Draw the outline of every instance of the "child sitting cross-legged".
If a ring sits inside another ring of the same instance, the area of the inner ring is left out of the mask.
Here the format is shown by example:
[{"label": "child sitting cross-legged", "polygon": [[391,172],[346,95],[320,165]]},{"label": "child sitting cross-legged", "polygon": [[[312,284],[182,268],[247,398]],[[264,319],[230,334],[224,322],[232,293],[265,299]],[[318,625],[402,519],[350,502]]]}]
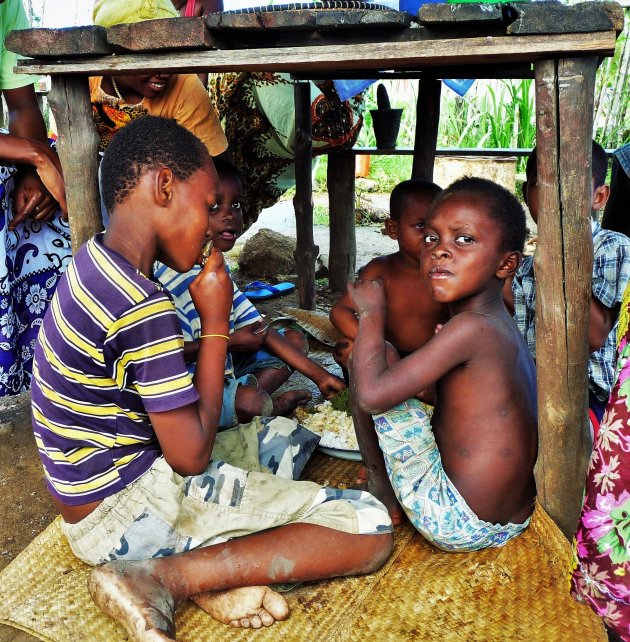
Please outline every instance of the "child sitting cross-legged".
[{"label": "child sitting cross-legged", "polygon": [[[536,388],[535,365],[524,340],[502,301],[503,282],[518,268],[526,233],[524,212],[516,198],[505,189],[485,179],[467,178],[457,181],[435,199],[425,222],[425,241],[421,256],[422,273],[435,300],[448,305],[450,319],[424,346],[400,361],[387,354],[385,340],[386,301],[380,281],[360,281],[349,288],[360,320],[350,364],[351,385],[362,408],[372,414],[391,483],[399,501],[412,524],[432,543],[447,551],[470,551],[504,544],[527,528],[534,505],[535,487],[533,471],[537,450]],[[418,391],[436,384],[435,412],[430,418],[424,405],[415,398]]]},{"label": "child sitting cross-legged", "polygon": [[[195,136],[171,120],[146,115],[119,131],[107,149],[101,165],[103,197],[111,218],[109,227],[80,248],[59,284],[39,334],[35,352],[32,398],[34,432],[49,490],[61,514],[61,527],[75,555],[87,563],[99,566],[92,571],[87,587],[98,606],[123,625],[135,642],[175,639],[174,612],[188,597],[225,624],[258,628],[289,616],[286,600],[265,585],[371,572],[383,564],[392,549],[392,527],[385,508],[368,493],[324,488],[314,483],[293,481],[307,431],[286,418],[267,418],[218,434],[233,287],[219,251],[215,248],[189,289],[200,318],[201,332],[195,377],[191,379],[184,358],[182,334],[171,297],[152,276],[155,260],[184,273],[198,262],[211,229],[207,215],[217,207],[218,178],[206,148]],[[223,443],[237,433],[250,438],[239,459],[248,461],[246,469],[216,455],[218,446],[236,456],[235,441]]]},{"label": "child sitting cross-legged", "polygon": [[[233,302],[229,321],[230,327],[226,365],[222,411],[219,426],[223,428],[250,421],[254,416],[289,415],[299,403],[309,400],[311,393],[306,389],[291,390],[278,395],[270,396],[297,370],[316,383],[323,395],[328,397],[345,388],[344,382],[307,357],[308,342],[301,332],[290,328],[279,330],[269,328],[256,309],[234,283]],[[231,251],[242,229],[243,223],[241,182],[236,168],[230,162],[220,159],[214,159],[219,181],[218,203],[209,213],[209,228],[214,247],[223,252]],[[181,274],[158,262],[154,268],[154,275],[172,295],[184,335],[186,360],[193,363],[197,360],[201,323],[188,289],[201,270],[199,266],[186,273]]]},{"label": "child sitting cross-legged", "polygon": [[[421,271],[420,252],[424,243],[424,228],[426,215],[433,200],[441,192],[441,188],[432,182],[421,179],[410,179],[402,182],[395,187],[390,196],[390,217],[385,223],[387,235],[398,242],[398,252],[373,259],[360,270],[359,278],[365,280],[380,280],[383,285],[386,309],[384,323],[384,337],[403,357],[422,347],[433,335],[437,326],[448,319],[447,305],[433,299]],[[404,517],[385,471],[383,456],[375,436],[372,417],[360,409],[353,395],[351,402],[355,431],[361,434],[359,441],[362,459],[365,466],[358,481],[363,483],[367,481],[367,489],[387,506],[394,524],[400,523]],[[330,311],[330,320],[344,336],[335,346],[334,359],[345,369],[357,334],[359,324],[355,307],[350,294],[346,292]]]}]

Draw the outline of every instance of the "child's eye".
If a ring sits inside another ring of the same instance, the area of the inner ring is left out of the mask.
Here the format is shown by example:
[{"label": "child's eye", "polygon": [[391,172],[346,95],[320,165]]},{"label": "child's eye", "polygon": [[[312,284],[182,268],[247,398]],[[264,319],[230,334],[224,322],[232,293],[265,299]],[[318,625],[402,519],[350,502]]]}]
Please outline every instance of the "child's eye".
[{"label": "child's eye", "polygon": [[471,244],[475,241],[474,240],[471,236],[467,235],[461,235],[456,238],[456,242],[466,245]]},{"label": "child's eye", "polygon": [[426,234],[424,240],[426,245],[427,244],[431,244],[437,242],[437,236],[433,234]]},{"label": "child's eye", "polygon": [[234,201],[236,202],[232,203],[232,209],[241,209],[242,206],[241,205],[240,201]]},{"label": "child's eye", "polygon": [[221,205],[218,203],[215,204],[210,206],[209,209],[211,213],[215,213],[221,209]]},{"label": "child's eye", "polygon": [[415,224],[415,226],[416,228],[421,230],[424,229],[425,225],[425,222],[423,221],[421,221]]}]

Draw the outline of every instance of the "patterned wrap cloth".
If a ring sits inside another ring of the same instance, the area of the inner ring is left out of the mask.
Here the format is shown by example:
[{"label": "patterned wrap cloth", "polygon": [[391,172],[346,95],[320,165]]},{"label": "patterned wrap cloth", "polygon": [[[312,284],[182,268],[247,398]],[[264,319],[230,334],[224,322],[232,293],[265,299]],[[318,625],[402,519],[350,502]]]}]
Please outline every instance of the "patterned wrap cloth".
[{"label": "patterned wrap cloth", "polygon": [[617,331],[617,355],[615,371],[615,381],[592,453],[586,476],[584,502],[574,541],[574,565],[571,580],[571,592],[576,599],[589,605],[622,640],[630,642],[630,409],[630,286],[623,297]]},{"label": "patterned wrap cloth", "polygon": [[30,389],[34,348],[37,335],[59,279],[71,259],[71,246],[68,222],[63,220],[59,210],[49,222],[42,222],[29,218],[13,230],[8,229],[13,216],[13,204],[12,195],[17,168],[12,165],[0,166],[0,280],[0,396],[13,395]]},{"label": "patterned wrap cloth", "polygon": [[529,524],[529,518],[522,524],[493,524],[479,519],[468,505],[443,469],[440,453],[431,426],[432,408],[416,399],[410,399],[389,411],[374,416],[374,423],[390,480],[395,493],[411,523],[427,540],[442,550],[454,552],[465,552],[500,546],[521,533]]}]

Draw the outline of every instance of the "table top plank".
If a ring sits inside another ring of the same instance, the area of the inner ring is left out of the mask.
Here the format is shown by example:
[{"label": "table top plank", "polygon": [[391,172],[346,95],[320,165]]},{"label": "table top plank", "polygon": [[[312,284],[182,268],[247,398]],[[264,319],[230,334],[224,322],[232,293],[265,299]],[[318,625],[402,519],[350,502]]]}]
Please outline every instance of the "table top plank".
[{"label": "table top plank", "polygon": [[263,71],[308,72],[363,69],[420,69],[434,66],[494,64],[585,56],[614,55],[616,31],[588,33],[573,34],[484,37],[416,41],[412,42],[375,42],[321,47],[313,46],[231,50],[179,51],[162,54],[125,54],[88,58],[66,59],[62,61],[20,60],[16,69],[17,73],[45,74],[79,74],[98,75],[116,73],[141,73],[160,70],[165,73],[181,73],[205,70],[216,72],[233,71]]}]

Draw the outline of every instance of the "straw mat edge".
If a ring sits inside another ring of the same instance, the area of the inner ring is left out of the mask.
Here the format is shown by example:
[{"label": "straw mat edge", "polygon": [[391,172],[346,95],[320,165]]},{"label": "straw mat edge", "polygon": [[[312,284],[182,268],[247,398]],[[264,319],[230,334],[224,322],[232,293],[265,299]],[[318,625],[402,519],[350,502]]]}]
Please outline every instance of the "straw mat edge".
[{"label": "straw mat edge", "polygon": [[[568,594],[569,545],[551,519],[538,507],[527,532],[504,547],[466,555],[444,553],[432,547],[408,525],[396,529],[394,552],[385,567],[371,576],[344,578],[302,585],[285,595],[292,610],[289,620],[259,631],[232,629],[218,623],[189,602],[178,611],[176,621],[178,641],[193,642],[219,639],[226,642],[287,640],[304,642],[372,640],[398,642],[425,640],[485,642],[521,640],[547,642],[573,642],[578,636],[589,642],[605,642],[606,636],[598,618],[586,607],[575,603]],[[27,632],[47,642],[125,642],[129,639],[122,628],[101,613],[91,600],[85,584],[91,568],[76,560],[63,537],[57,519],[0,573],[0,622]],[[349,485],[355,477],[359,464],[316,455],[303,477],[334,486]]]}]

